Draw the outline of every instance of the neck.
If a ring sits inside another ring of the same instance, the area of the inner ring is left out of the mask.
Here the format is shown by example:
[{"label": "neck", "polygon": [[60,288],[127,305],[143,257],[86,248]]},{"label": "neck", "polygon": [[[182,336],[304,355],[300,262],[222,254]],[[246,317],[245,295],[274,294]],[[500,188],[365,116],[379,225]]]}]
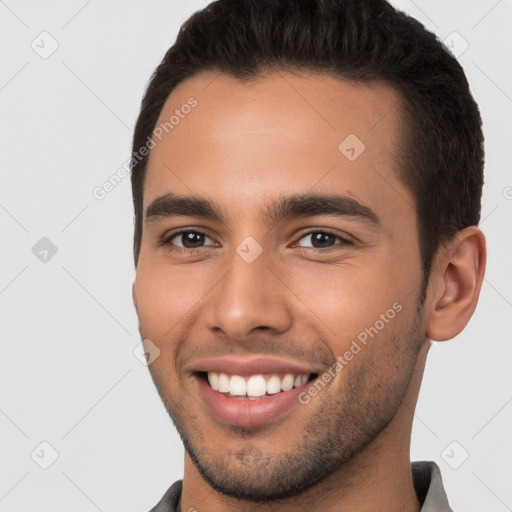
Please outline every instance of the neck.
[{"label": "neck", "polygon": [[241,501],[222,494],[210,487],[200,474],[187,453],[185,457],[185,469],[183,481],[183,490],[177,512],[200,512],[204,510],[211,512],[249,512],[267,510],[274,512],[290,512],[302,509],[312,512],[376,512],[384,510],[398,510],[402,512],[420,512],[421,506],[417,498],[413,484],[410,461],[410,443],[413,417],[430,341],[425,339],[419,354],[414,372],[401,405],[390,424],[361,451],[349,461],[315,486],[294,497],[266,504]]}]

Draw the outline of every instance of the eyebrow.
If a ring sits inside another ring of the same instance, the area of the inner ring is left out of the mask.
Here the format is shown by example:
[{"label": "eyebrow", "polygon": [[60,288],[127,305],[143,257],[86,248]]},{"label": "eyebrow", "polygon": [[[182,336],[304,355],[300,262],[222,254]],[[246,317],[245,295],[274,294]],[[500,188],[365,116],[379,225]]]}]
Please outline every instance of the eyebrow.
[{"label": "eyebrow", "polygon": [[275,221],[291,217],[304,217],[324,215],[353,218],[378,227],[381,223],[380,219],[374,210],[360,202],[348,196],[335,194],[305,194],[303,195],[294,195],[282,198],[270,204],[267,210],[267,216],[270,220]]},{"label": "eyebrow", "polygon": [[[303,194],[283,197],[273,201],[268,205],[265,214],[266,218],[272,222],[290,218],[308,217],[324,215],[348,218],[361,221],[375,227],[381,226],[381,220],[373,209],[357,200],[345,195],[331,194]],[[164,218],[171,218],[175,216],[185,216],[196,217],[224,223],[226,219],[226,214],[212,202],[204,198],[189,196],[184,196],[170,193],[154,199],[146,210],[146,224]]]},{"label": "eyebrow", "polygon": [[146,224],[164,218],[170,218],[176,216],[185,216],[198,217],[215,221],[224,222],[226,218],[213,203],[206,199],[195,197],[181,196],[171,193],[158,197],[153,200],[146,210]]}]

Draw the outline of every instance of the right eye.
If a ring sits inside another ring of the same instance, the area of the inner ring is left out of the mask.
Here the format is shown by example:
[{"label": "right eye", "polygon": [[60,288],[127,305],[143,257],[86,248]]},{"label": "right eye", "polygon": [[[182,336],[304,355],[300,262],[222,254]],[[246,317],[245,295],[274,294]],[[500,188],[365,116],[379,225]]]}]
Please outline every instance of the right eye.
[{"label": "right eye", "polygon": [[207,245],[215,245],[214,241],[204,233],[194,230],[183,230],[169,236],[163,241],[163,245],[169,245],[172,251],[174,245],[181,250],[192,250],[204,247],[205,241],[208,240],[212,241],[214,243]]}]

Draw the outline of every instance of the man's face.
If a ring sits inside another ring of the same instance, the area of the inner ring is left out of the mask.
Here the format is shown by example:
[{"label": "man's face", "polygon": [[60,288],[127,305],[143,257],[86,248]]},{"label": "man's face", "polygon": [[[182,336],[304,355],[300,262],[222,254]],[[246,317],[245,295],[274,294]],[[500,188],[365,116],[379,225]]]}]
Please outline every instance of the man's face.
[{"label": "man's face", "polygon": [[[170,130],[151,151],[144,190],[143,236],[134,290],[142,337],[159,347],[160,355],[150,366],[151,375],[197,469],[214,488],[234,497],[259,501],[294,495],[315,483],[370,446],[400,409],[425,334],[418,303],[422,274],[413,197],[396,176],[396,152],[399,148],[398,95],[384,84],[356,85],[321,75],[295,75],[283,72],[245,84],[227,76],[203,73],[178,85],[166,102],[157,126],[175,116]],[[172,193],[172,202],[154,201]],[[180,201],[176,198],[200,199],[203,203]],[[248,390],[254,399],[238,396]],[[208,373],[215,389],[207,383]]]}]

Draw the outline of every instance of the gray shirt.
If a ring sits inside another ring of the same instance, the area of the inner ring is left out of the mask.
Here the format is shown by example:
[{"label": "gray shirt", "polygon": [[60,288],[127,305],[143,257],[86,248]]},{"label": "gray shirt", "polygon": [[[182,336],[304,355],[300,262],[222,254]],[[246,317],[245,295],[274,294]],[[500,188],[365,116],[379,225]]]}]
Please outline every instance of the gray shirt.
[{"label": "gray shirt", "polygon": [[[421,512],[453,512],[449,505],[442,481],[440,470],[436,463],[431,461],[416,461],[411,464],[411,467],[414,487],[419,500],[422,505]],[[150,512],[176,512],[182,488],[182,480],[178,480],[170,487],[158,503]]]}]

